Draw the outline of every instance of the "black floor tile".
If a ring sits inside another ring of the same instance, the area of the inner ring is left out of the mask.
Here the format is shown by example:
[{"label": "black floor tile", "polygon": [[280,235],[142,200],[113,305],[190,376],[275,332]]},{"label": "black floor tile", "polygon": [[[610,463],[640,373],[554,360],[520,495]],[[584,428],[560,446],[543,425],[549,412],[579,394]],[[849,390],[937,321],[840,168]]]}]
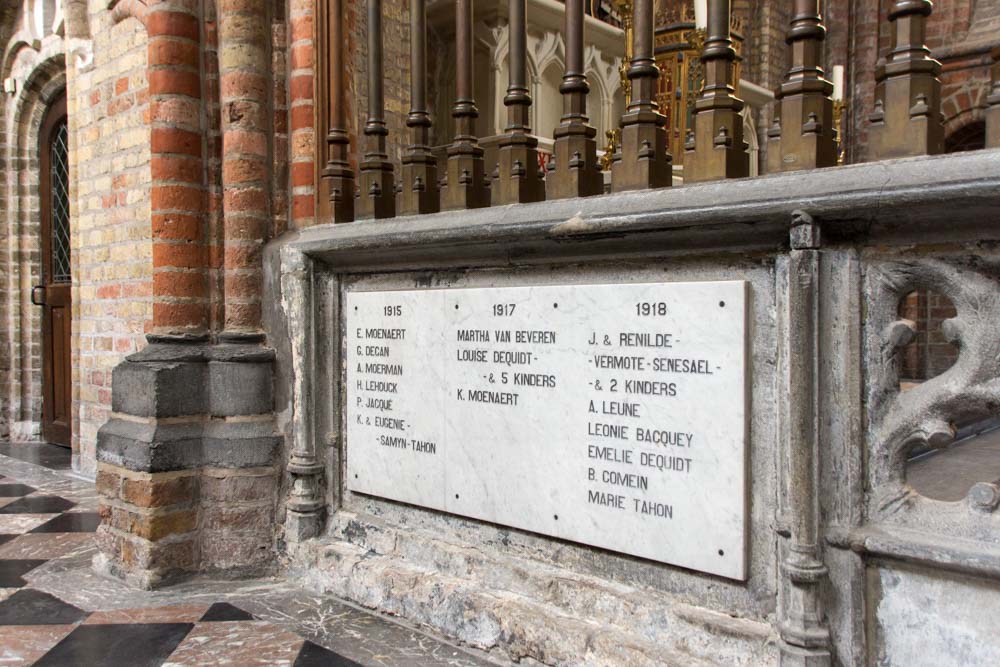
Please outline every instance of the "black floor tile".
[{"label": "black floor tile", "polygon": [[95,512],[75,512],[62,514],[28,532],[35,533],[62,533],[95,532],[100,524],[100,515]]},{"label": "black floor tile", "polygon": [[46,562],[45,560],[0,560],[0,588],[18,588],[27,585],[22,576],[33,569]]},{"label": "black floor tile", "polygon": [[199,622],[234,621],[239,621],[254,620],[254,616],[243,610],[228,603],[220,602],[212,605],[201,618]]},{"label": "black floor tile", "polygon": [[7,542],[17,537],[17,534],[0,534],[0,546]]},{"label": "black floor tile", "polygon": [[300,651],[292,667],[361,667],[361,664],[347,658],[307,640]]},{"label": "black floor tile", "polygon": [[56,625],[76,623],[86,617],[88,613],[72,605],[66,603],[46,593],[29,588],[20,590],[4,600],[0,602],[0,625]]},{"label": "black floor tile", "polygon": [[35,488],[24,484],[11,483],[9,484],[0,484],[0,497],[16,497],[25,496],[35,491]]},{"label": "black floor tile", "polygon": [[177,624],[88,625],[78,626],[36,663],[36,667],[43,666],[64,667],[68,665],[85,665],[89,667],[157,667],[164,662],[193,627],[191,623]]},{"label": "black floor tile", "polygon": [[27,496],[0,508],[0,514],[56,514],[64,512],[74,507],[76,503],[57,496]]},{"label": "black floor tile", "polygon": [[57,470],[71,469],[72,463],[72,453],[70,448],[44,443],[2,443],[0,447],[0,454],[13,458]]}]

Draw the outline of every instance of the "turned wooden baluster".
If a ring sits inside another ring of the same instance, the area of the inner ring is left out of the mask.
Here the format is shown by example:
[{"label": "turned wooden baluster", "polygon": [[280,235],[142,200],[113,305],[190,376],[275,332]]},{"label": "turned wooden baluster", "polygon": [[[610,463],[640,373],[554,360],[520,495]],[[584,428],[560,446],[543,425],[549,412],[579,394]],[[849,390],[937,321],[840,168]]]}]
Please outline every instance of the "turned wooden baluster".
[{"label": "turned wooden baluster", "polygon": [[429,148],[429,131],[432,123],[426,106],[426,15],[425,0],[410,0],[411,78],[411,108],[406,122],[411,131],[411,141],[402,158],[402,186],[399,205],[401,215],[434,213],[440,210],[440,203],[436,161]]},{"label": "turned wooden baluster", "polygon": [[991,91],[987,98],[986,125],[987,129],[986,146],[992,148],[1000,148],[1000,47],[995,47],[992,51],[991,84]]},{"label": "turned wooden baluster", "polygon": [[730,36],[731,12],[731,0],[709,0],[707,35],[701,58],[705,79],[704,87],[695,107],[694,138],[686,146],[684,162],[684,182],[692,182],[745,177],[749,175],[749,157],[743,137],[743,120],[740,113],[744,105],[734,94],[733,86],[735,53]]},{"label": "turned wooden baluster", "polygon": [[386,139],[388,132],[384,118],[382,7],[382,0],[367,0],[368,40],[368,115],[364,130],[366,149],[361,165],[359,217],[390,218],[395,216],[395,185],[393,168],[386,151]]},{"label": "turned wooden baluster", "polygon": [[633,56],[627,72],[631,90],[631,101],[621,120],[621,154],[616,156],[612,164],[612,188],[615,192],[639,189],[664,187],[672,185],[672,159],[666,147],[665,117],[659,113],[654,97],[659,74],[653,55],[653,0],[636,0],[633,4]]},{"label": "turned wooden baluster", "polygon": [[484,176],[483,150],[478,144],[475,127],[478,114],[473,92],[473,41],[472,34],[473,12],[473,0],[455,0],[456,24],[456,99],[452,112],[456,125],[456,134],[448,153],[446,186],[442,193],[442,207],[447,210],[480,208],[490,206],[490,193]]},{"label": "turned wooden baluster", "polygon": [[504,101],[508,120],[504,136],[499,143],[499,177],[493,191],[493,204],[521,203],[540,201],[545,198],[545,184],[539,172],[537,146],[537,139],[530,134],[529,115],[532,101],[527,88],[526,0],[509,0],[509,83]]},{"label": "turned wooden baluster", "polygon": [[565,34],[566,66],[560,90],[563,97],[564,111],[560,124],[554,131],[554,167],[546,177],[546,194],[549,199],[597,195],[603,193],[603,176],[596,157],[596,130],[588,124],[586,100],[589,89],[584,67],[584,0],[565,0]]},{"label": "turned wooden baluster", "polygon": [[873,160],[928,154],[941,154],[944,149],[944,134],[940,106],[940,63],[933,59],[925,44],[927,19],[933,8],[931,0],[894,0],[889,12],[889,19],[892,23],[893,45],[886,59],[884,71],[877,84],[882,95],[876,100],[876,108],[870,118],[869,139],[869,158]]},{"label": "turned wooden baluster", "polygon": [[826,31],[821,18],[819,0],[793,0],[793,16],[786,40],[791,49],[791,66],[785,80],[776,92],[780,107],[780,134],[775,142],[768,146],[768,172],[788,171],[833,166],[837,164],[836,135],[832,100],[833,84],[824,77],[821,62]]},{"label": "turned wooden baluster", "polygon": [[344,71],[343,64],[343,23],[342,0],[330,0],[329,9],[329,128],[327,137],[328,151],[328,160],[322,175],[330,180],[330,199],[332,206],[333,222],[338,223],[354,221],[355,208],[354,175],[348,160],[350,142],[345,123],[343,92]]}]

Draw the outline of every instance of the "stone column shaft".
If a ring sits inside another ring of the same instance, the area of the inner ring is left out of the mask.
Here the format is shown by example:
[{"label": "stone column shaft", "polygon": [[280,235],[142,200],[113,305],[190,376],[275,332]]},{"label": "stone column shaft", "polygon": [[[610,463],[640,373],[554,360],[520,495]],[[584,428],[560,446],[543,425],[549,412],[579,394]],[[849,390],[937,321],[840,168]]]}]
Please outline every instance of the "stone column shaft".
[{"label": "stone column shaft", "polygon": [[325,511],[321,490],[323,468],[317,456],[313,430],[313,417],[315,413],[309,377],[314,373],[313,352],[315,348],[313,283],[313,261],[303,254],[287,247],[282,250],[281,265],[281,281],[282,297],[289,322],[289,330],[292,349],[292,407],[295,420],[291,453],[285,469],[293,478],[286,507],[285,537],[289,542],[299,542],[319,535],[322,529]]},{"label": "stone column shaft", "polygon": [[786,545],[782,565],[782,589],[779,628],[781,639],[781,664],[817,667],[830,665],[829,638],[820,589],[828,574],[828,568],[819,560],[818,539],[819,504],[817,476],[820,432],[818,391],[820,359],[819,333],[820,321],[820,228],[808,214],[796,210],[792,221],[788,276],[788,432],[784,474],[790,527],[790,543]]}]

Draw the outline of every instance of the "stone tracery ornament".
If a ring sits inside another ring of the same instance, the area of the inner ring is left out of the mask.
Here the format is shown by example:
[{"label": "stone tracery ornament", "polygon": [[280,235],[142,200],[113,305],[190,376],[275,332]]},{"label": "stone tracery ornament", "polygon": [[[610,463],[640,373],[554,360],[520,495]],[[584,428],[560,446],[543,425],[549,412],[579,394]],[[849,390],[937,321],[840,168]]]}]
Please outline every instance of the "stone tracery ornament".
[{"label": "stone tracery ornament", "polygon": [[[939,449],[954,442],[956,422],[996,415],[1000,400],[1000,338],[996,333],[996,322],[1000,321],[1000,289],[994,270],[966,257],[885,262],[873,268],[867,276],[875,315],[869,324],[867,339],[870,375],[868,386],[869,432],[872,459],[870,469],[872,491],[878,499],[877,506],[892,514],[900,508],[894,500],[913,500],[917,494],[906,486],[904,470],[908,453],[917,444]],[[895,316],[897,305],[902,296],[917,288],[933,289],[951,300],[958,314],[942,324],[942,334],[960,350],[955,364],[945,372],[904,393],[899,390],[899,364],[896,352],[912,338],[912,323]],[[936,502],[920,497],[920,502]]]}]

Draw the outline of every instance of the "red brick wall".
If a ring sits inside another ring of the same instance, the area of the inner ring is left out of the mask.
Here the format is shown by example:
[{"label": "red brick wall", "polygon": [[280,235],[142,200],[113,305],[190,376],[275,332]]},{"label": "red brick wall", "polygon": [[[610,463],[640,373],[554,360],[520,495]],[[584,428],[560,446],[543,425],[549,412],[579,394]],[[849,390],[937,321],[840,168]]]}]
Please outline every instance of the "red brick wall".
[{"label": "red brick wall", "polygon": [[902,364],[900,373],[901,379],[921,381],[936,377],[952,366],[957,359],[958,349],[945,338],[942,329],[942,322],[956,316],[956,309],[949,299],[935,292],[927,290],[916,290],[905,297],[900,306],[899,317],[914,321],[916,333],[914,340],[901,351]]},{"label": "red brick wall", "polygon": [[315,0],[289,0],[289,42],[288,53],[289,161],[291,180],[291,224],[298,228],[315,224],[317,142],[324,139],[318,136],[314,124],[314,58]]}]

